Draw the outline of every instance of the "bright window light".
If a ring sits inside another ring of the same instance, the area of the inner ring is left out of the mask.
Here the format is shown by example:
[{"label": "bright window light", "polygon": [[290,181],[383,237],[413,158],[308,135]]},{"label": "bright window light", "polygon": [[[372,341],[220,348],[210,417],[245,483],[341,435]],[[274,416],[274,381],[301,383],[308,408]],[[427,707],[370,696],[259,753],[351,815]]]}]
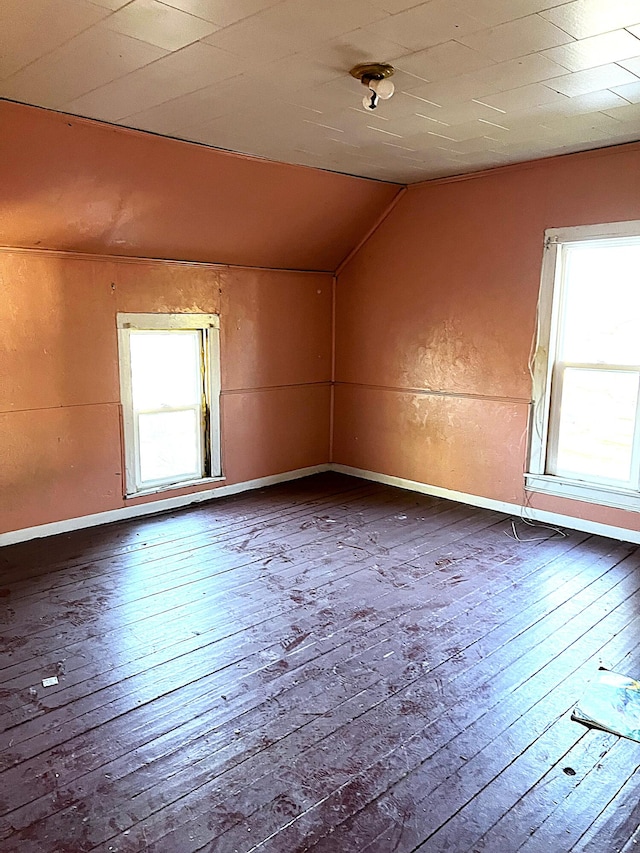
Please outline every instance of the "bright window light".
[{"label": "bright window light", "polygon": [[217,398],[218,394],[217,318],[209,315],[119,315],[120,337],[121,377],[127,464],[127,494],[133,494],[219,475]]},{"label": "bright window light", "polygon": [[640,374],[640,338],[638,322],[640,318],[640,244],[604,243],[573,244],[564,248],[558,273],[562,292],[559,305],[556,363],[552,380],[552,397],[556,402],[551,411],[552,431],[555,447],[547,467],[549,473],[619,483],[630,486],[633,476],[633,457]]},{"label": "bright window light", "polygon": [[149,484],[174,479],[203,477],[203,455],[202,438],[204,379],[201,364],[201,333],[197,331],[175,331],[170,332],[135,331],[130,333],[130,343],[133,411],[137,424],[140,464],[140,484]]},{"label": "bright window light", "polygon": [[526,479],[528,488],[629,508],[640,507],[640,222],[547,231],[537,348],[534,366],[534,415],[532,422],[530,469]]},{"label": "bright window light", "polygon": [[638,375],[610,371],[568,368],[564,372],[561,402],[557,416],[559,421],[556,464],[553,473],[586,478],[592,477],[626,483],[630,482],[635,420],[638,394]]}]

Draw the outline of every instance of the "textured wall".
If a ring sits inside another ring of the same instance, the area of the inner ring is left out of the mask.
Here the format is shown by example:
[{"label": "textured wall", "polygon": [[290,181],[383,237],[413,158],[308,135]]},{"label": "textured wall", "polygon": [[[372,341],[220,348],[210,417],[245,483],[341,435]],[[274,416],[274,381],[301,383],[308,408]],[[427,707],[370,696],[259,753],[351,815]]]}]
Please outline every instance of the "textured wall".
[{"label": "textured wall", "polygon": [[398,190],[396,185],[251,158],[0,100],[0,245],[279,268],[334,271]]},{"label": "textured wall", "polygon": [[[335,449],[333,461],[481,496],[522,504],[528,409],[531,391],[528,363],[534,334],[545,228],[640,219],[640,146],[632,145],[523,165],[465,179],[411,187],[380,228],[340,274],[337,291]],[[635,529],[640,526],[637,515],[575,502],[536,496],[531,503],[554,511]]]},{"label": "textured wall", "polygon": [[327,462],[329,449],[332,278],[325,274],[243,270],[146,261],[125,261],[0,249],[0,328],[0,443],[3,459],[0,468],[0,532],[118,508],[124,505],[116,323],[116,312],[221,312],[222,405],[223,467],[227,484]]}]

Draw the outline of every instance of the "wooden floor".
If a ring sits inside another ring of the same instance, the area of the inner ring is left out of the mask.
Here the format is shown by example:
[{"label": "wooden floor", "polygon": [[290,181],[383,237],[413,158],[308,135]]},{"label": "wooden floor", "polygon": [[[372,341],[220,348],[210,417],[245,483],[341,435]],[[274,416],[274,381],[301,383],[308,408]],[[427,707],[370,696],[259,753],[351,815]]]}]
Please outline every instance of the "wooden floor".
[{"label": "wooden floor", "polygon": [[[569,719],[571,709],[600,664],[630,675],[640,675],[640,553],[635,546],[570,531],[565,535],[474,508],[331,474],[327,474],[165,515],[8,547],[1,552],[0,631],[4,634],[0,702],[0,850],[21,852],[132,851],[243,853],[408,853],[414,851],[593,853],[637,849],[633,836],[640,821],[640,744],[585,728]],[[41,680],[56,675],[60,683],[45,689]]]}]

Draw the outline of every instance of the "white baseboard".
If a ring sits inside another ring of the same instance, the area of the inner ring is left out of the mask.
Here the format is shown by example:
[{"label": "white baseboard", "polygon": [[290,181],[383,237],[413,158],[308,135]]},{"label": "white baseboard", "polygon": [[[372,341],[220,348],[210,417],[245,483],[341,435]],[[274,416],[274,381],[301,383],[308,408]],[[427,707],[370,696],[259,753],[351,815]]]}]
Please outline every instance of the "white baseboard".
[{"label": "white baseboard", "polygon": [[608,525],[588,520],[510,503],[429,485],[419,482],[338,464],[332,464],[330,469],[336,472],[396,487],[504,513],[518,517],[591,533],[640,545],[640,531]]},{"label": "white baseboard", "polygon": [[460,492],[398,477],[338,464],[324,464],[295,470],[185,495],[158,500],[85,516],[50,523],[0,534],[0,547],[39,538],[118,521],[126,520],[167,511],[214,499],[297,479],[329,471],[335,472],[425,494],[533,520],[604,536],[640,545],[640,532],[533,508]]},{"label": "white baseboard", "polygon": [[227,485],[194,493],[129,506],[90,515],[40,525],[0,534],[0,547],[30,540],[100,525],[154,514],[210,500],[305,477],[330,470],[328,463],[281,473],[239,483]]}]

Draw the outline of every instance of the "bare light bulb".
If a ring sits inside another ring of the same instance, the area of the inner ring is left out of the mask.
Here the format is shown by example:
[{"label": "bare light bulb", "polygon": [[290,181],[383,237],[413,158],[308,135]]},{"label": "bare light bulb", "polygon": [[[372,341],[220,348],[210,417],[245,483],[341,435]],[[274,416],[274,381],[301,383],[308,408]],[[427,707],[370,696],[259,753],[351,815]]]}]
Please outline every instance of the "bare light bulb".
[{"label": "bare light bulb", "polygon": [[390,80],[386,78],[380,79],[373,79],[367,82],[369,89],[376,93],[379,98],[383,100],[389,99],[394,94],[395,88],[394,83]]}]

